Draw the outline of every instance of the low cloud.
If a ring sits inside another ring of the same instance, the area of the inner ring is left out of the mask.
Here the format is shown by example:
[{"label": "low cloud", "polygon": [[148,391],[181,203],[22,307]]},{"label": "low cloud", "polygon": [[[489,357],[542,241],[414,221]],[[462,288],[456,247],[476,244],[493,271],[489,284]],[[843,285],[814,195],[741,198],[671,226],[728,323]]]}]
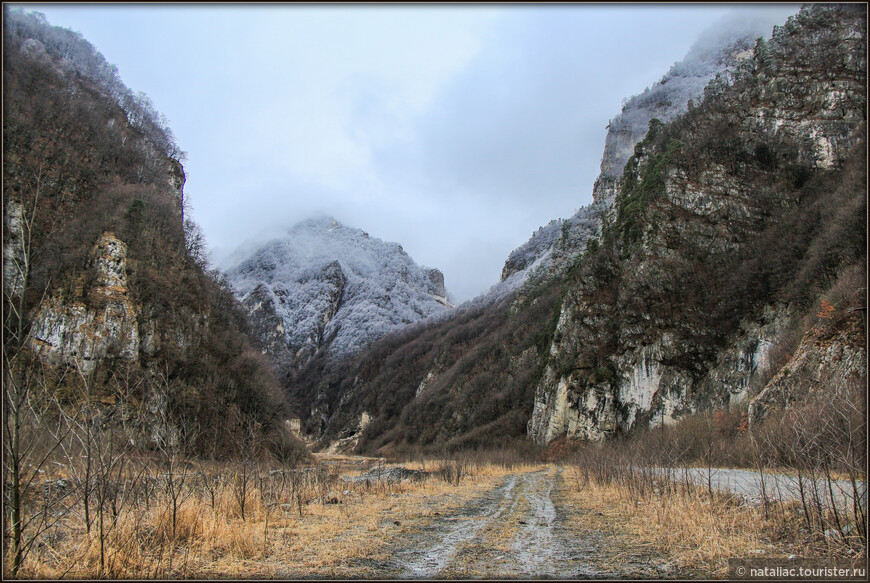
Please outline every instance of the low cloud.
[{"label": "low cloud", "polygon": [[239,245],[265,240],[313,214],[325,214],[384,239],[399,242],[418,263],[441,269],[455,300],[467,300],[496,283],[506,256],[540,225],[570,214],[590,201],[609,119],[619,112],[622,99],[645,90],[681,59],[706,28],[730,11],[770,29],[798,6],[769,7],[598,5],[522,6],[247,6],[27,5],[46,13],[51,23],[78,30],[115,64],[129,87],[146,92],[169,119],[182,148],[188,152],[186,192],[219,266],[227,267]]}]

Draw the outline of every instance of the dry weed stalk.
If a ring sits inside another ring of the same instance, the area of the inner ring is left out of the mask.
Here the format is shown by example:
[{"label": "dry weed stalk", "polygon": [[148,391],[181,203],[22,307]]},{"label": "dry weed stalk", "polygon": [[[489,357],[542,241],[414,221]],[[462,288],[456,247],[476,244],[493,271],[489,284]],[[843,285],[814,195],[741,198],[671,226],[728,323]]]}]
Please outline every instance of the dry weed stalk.
[{"label": "dry weed stalk", "polygon": [[[243,576],[286,573],[289,568],[326,575],[342,572],[353,558],[378,558],[389,539],[401,531],[400,524],[410,520],[427,520],[435,514],[431,500],[438,499],[441,514],[458,507],[474,493],[491,486],[495,478],[508,470],[467,463],[459,486],[431,476],[421,482],[346,483],[325,467],[290,469],[248,463],[243,518],[235,477],[240,471],[239,463],[201,463],[191,470],[182,459],[171,460],[176,471],[186,472],[182,490],[168,488],[165,455],[146,467],[130,461],[123,477],[129,481],[123,503],[114,517],[105,519],[114,526],[101,535],[97,527],[88,534],[82,514],[67,513],[62,523],[42,536],[21,566],[20,576],[36,578],[179,578],[217,576]],[[177,487],[183,485],[175,473]]]}]

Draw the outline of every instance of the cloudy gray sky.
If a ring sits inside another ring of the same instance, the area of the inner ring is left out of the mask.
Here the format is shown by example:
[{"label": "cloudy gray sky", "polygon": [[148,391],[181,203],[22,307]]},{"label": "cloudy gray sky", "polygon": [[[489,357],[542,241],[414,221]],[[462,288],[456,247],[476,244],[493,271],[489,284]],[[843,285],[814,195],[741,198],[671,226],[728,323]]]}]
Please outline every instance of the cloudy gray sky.
[{"label": "cloudy gray sky", "polygon": [[[730,11],[761,11],[769,18],[771,5],[478,5],[122,5],[23,4],[26,9],[43,11],[51,24],[78,30],[115,66],[130,89],[145,92],[168,119],[182,149],[188,153],[186,194],[219,268],[229,267],[237,249],[266,239],[314,214],[327,214],[382,239],[399,242],[418,263],[441,269],[454,300],[468,300],[497,282],[506,256],[537,228],[590,202],[609,119],[620,111],[622,99],[642,91],[682,58],[703,30]],[[797,7],[781,5],[774,8],[781,24]]]}]

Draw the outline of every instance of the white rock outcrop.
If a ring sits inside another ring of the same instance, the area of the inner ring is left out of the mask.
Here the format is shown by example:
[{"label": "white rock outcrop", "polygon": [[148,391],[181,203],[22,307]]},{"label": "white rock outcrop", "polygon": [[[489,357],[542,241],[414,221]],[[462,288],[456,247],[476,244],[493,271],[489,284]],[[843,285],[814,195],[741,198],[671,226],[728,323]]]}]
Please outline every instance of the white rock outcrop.
[{"label": "white rock outcrop", "polygon": [[101,236],[91,252],[91,264],[96,273],[94,283],[85,289],[80,279],[71,297],[59,292],[38,306],[32,325],[30,346],[41,359],[53,364],[77,365],[85,373],[90,372],[106,357],[116,357],[129,361],[138,361],[140,343],[137,308],[129,296],[126,268],[127,245],[107,231]]}]

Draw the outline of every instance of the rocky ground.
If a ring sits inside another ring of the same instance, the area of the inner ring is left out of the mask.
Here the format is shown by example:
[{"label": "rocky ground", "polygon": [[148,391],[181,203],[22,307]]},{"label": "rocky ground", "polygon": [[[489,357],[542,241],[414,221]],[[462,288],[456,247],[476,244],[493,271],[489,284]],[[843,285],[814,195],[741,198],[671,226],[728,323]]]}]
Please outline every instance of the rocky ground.
[{"label": "rocky ground", "polygon": [[561,469],[552,468],[528,473],[509,475],[495,488],[470,501],[456,515],[436,520],[425,529],[411,535],[397,545],[395,562],[401,569],[398,576],[429,578],[463,578],[476,577],[499,578],[623,578],[633,575],[656,575],[655,562],[631,556],[617,566],[607,560],[625,545],[615,537],[587,531],[583,527],[583,517],[562,499],[561,490],[565,487]]},{"label": "rocky ground", "polygon": [[[696,499],[648,499],[633,501],[614,489],[591,487],[574,468],[551,464],[506,468],[490,466],[471,467],[458,484],[443,478],[444,463],[393,465],[381,459],[350,456],[320,456],[318,461],[340,472],[342,481],[322,504],[310,504],[304,515],[293,519],[287,534],[294,543],[283,552],[275,553],[255,571],[264,578],[433,579],[505,578],[516,579],[705,579],[726,577],[727,558],[751,553],[787,557],[796,549],[768,539],[750,523],[757,487],[754,471],[717,469],[711,481],[714,489],[740,494],[749,504],[701,509]],[[704,520],[734,520],[744,526],[711,546],[703,540],[718,536]],[[788,475],[768,475],[768,496],[787,495]],[[673,477],[699,482],[704,476],[699,468]],[[238,575],[251,576],[250,568],[242,568]],[[687,537],[671,530],[687,528]]]}]

